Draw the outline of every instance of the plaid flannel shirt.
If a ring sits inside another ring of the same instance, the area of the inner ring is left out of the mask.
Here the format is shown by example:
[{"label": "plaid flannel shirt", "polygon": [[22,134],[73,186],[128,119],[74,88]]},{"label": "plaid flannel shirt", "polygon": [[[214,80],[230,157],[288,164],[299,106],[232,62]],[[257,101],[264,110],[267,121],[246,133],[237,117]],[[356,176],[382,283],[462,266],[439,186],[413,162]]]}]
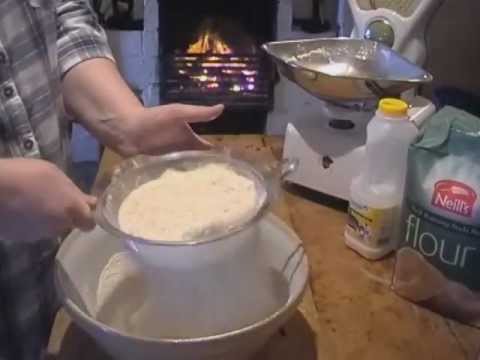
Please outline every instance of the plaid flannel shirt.
[{"label": "plaid flannel shirt", "polygon": [[[63,75],[80,62],[91,58],[102,57],[113,59],[104,33],[99,26],[87,0],[0,0],[0,157],[29,157],[40,158],[53,162],[65,170],[68,163],[68,124],[63,115],[60,82]],[[52,281],[52,267],[59,240],[40,240],[34,243],[27,243],[21,239],[0,240],[0,360],[39,360],[44,350],[57,307]]]}]

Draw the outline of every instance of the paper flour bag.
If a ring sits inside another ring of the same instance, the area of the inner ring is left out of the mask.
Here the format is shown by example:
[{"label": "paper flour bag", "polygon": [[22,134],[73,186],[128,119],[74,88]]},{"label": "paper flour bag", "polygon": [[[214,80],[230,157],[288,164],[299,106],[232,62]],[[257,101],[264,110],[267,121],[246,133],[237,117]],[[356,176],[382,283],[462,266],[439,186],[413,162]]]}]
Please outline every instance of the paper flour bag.
[{"label": "paper flour bag", "polygon": [[428,122],[423,137],[416,143],[412,145],[409,152],[407,177],[401,227],[401,241],[397,255],[393,285],[394,291],[403,297],[450,317],[480,327],[480,119],[460,110],[450,107],[446,107],[433,116]]}]

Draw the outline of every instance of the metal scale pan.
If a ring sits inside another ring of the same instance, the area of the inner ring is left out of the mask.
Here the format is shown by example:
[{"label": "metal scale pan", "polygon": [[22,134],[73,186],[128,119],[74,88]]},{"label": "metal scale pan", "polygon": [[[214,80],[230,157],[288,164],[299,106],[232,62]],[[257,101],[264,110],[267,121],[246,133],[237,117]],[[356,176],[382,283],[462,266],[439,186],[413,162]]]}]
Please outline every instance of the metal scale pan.
[{"label": "metal scale pan", "polygon": [[431,74],[406,59],[390,48],[380,43],[368,40],[345,38],[321,38],[317,39],[271,42],[263,45],[263,49],[273,58],[281,74],[316,97],[325,100],[335,102],[355,102],[372,100],[387,96],[398,96],[405,91],[425,83],[431,82],[433,78]]}]

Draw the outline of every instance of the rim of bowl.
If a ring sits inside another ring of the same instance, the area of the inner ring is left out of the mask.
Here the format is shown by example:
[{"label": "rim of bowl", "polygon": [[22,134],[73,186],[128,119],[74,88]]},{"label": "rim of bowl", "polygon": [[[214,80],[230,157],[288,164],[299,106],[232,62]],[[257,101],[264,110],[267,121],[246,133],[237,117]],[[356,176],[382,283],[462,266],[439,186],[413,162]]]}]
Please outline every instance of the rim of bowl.
[{"label": "rim of bowl", "polygon": [[[433,81],[433,76],[431,73],[412,62],[402,55],[394,51],[393,52],[395,57],[399,58],[404,62],[414,66],[422,70],[424,74],[423,78],[418,77],[406,79],[405,78],[393,77],[387,79],[376,76],[377,77],[370,77],[358,75],[353,76],[349,75],[334,75],[321,71],[315,70],[303,64],[294,64],[298,69],[317,74],[333,79],[373,81],[384,81],[396,83],[402,83],[418,85],[421,84],[427,84]],[[274,41],[263,44],[262,47],[268,54],[285,65],[292,67],[292,64],[277,56],[271,48],[272,46],[290,43],[294,44],[297,43],[303,43],[323,41],[338,42],[346,42],[350,41],[355,42],[364,42],[372,46],[377,46],[385,50],[392,51],[392,49],[381,43],[372,40],[364,39],[356,39],[348,37],[339,37],[335,38],[322,38],[293,40],[286,40]]]},{"label": "rim of bowl", "polygon": [[[112,224],[104,215],[103,209],[107,199],[109,189],[113,186],[112,180],[100,196],[98,205],[95,209],[95,216],[97,224],[105,231],[121,239],[128,239],[129,243],[139,243],[144,245],[159,246],[191,246],[205,244],[222,240],[239,233],[247,228],[262,218],[269,207],[271,194],[265,176],[246,161],[230,157],[220,152],[212,151],[180,151],[158,156],[152,157],[152,160],[141,166],[150,166],[160,162],[174,161],[183,158],[189,159],[202,158],[214,158],[220,160],[224,163],[232,165],[237,165],[252,175],[264,188],[263,194],[260,194],[259,201],[260,204],[254,214],[246,218],[246,220],[228,230],[227,232],[210,236],[199,237],[193,240],[172,241],[164,240],[152,240],[128,234]],[[131,169],[123,170],[115,177],[115,181],[119,180]],[[134,170],[142,167],[135,167]],[[127,159],[126,163],[132,159]]]},{"label": "rim of bowl", "polygon": [[[55,270],[54,279],[55,287],[67,312],[71,313],[74,323],[77,317],[81,317],[81,321],[85,321],[90,325],[100,329],[105,332],[114,334],[123,338],[130,339],[150,343],[179,344],[196,344],[208,341],[220,341],[244,334],[254,329],[263,328],[292,308],[296,309],[303,298],[308,284],[309,274],[309,265],[308,258],[304,252],[299,266],[304,268],[306,275],[296,297],[289,296],[288,301],[274,312],[265,318],[252,324],[220,334],[201,337],[185,338],[164,338],[142,337],[135,335],[131,335],[111,327],[97,320],[80,309],[70,298],[66,296],[62,286],[60,284],[58,266],[55,262]],[[286,229],[297,241],[301,243],[296,234],[285,225],[274,218],[274,222]]]}]

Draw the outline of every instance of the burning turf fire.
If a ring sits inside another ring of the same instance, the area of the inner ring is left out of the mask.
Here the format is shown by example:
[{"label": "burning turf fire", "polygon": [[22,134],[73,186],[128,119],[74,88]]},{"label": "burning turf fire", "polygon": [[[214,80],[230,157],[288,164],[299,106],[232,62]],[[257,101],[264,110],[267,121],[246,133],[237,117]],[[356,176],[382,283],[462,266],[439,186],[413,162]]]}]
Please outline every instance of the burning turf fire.
[{"label": "burning turf fire", "polygon": [[216,103],[221,102],[227,105],[242,106],[265,106],[269,100],[269,73],[266,69],[265,59],[259,51],[254,39],[244,32],[241,26],[231,26],[227,23],[207,19],[200,26],[198,32],[191,41],[175,51],[167,67],[167,89],[165,98],[169,101],[180,101],[206,103]]},{"label": "burning turf fire", "polygon": [[187,51],[188,54],[231,54],[233,53],[231,49],[221,38],[219,34],[208,30],[201,34],[196,42],[190,45]]},{"label": "burning turf fire", "polygon": [[[256,69],[252,69],[251,57],[247,56],[235,56],[232,47],[223,40],[220,34],[214,30],[207,29],[200,34],[195,42],[189,45],[186,52],[189,56],[177,56],[174,60],[180,65],[178,71],[179,75],[189,76],[203,91],[225,91],[233,93],[238,93],[244,91],[254,91],[256,88],[256,76],[258,72]],[[227,88],[224,87],[228,84]]]}]

